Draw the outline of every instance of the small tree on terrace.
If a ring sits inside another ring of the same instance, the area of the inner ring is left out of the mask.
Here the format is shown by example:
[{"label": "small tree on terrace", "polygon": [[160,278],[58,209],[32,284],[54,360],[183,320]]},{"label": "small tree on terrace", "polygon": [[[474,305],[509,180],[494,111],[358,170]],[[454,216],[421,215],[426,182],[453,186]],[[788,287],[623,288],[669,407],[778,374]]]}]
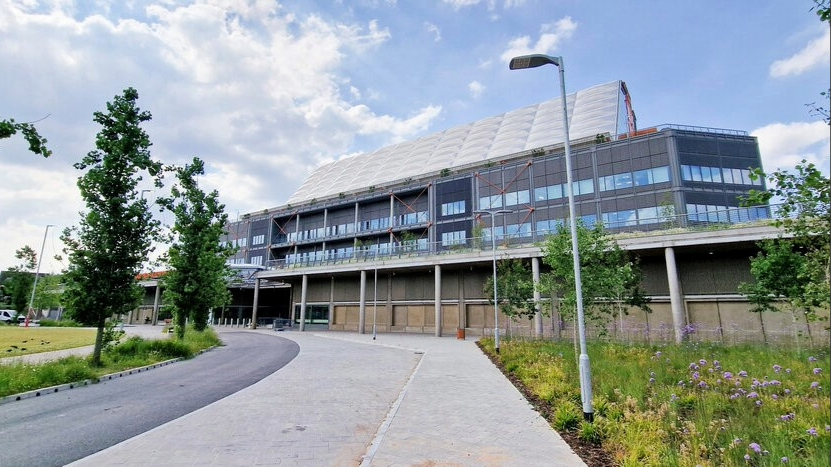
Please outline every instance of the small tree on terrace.
[{"label": "small tree on terrace", "polygon": [[[578,220],[577,230],[578,246],[580,262],[584,312],[586,320],[594,322],[604,329],[613,315],[626,313],[628,307],[637,307],[647,312],[651,311],[648,305],[649,299],[640,287],[641,275],[637,262],[629,258],[629,254],[621,248],[604,230],[600,224],[596,224],[592,230],[586,227]],[[564,319],[575,320],[577,304],[574,277],[572,247],[570,231],[566,225],[560,224],[556,234],[548,237],[543,248],[544,262],[551,268],[550,272],[544,275],[541,281],[550,293],[560,298],[559,310]]]},{"label": "small tree on terrace", "polygon": [[186,321],[189,317],[195,329],[199,331],[206,329],[209,309],[222,307],[230,303],[230,293],[227,288],[232,273],[226,261],[234,254],[234,249],[219,243],[227,222],[227,216],[215,190],[208,194],[199,188],[196,177],[204,173],[204,163],[195,157],[191,164],[177,170],[178,184],[171,189],[172,198],[160,201],[177,216],[173,230],[175,240],[168,253],[170,271],[164,278],[164,300],[171,306],[175,320],[175,328],[178,339],[184,338]]},{"label": "small tree on terrace", "polygon": [[152,240],[158,236],[159,222],[153,219],[146,200],[142,199],[137,188],[145,173],[152,177],[157,188],[162,187],[163,164],[152,159],[149,150],[151,142],[140,125],[152,118],[150,113],[139,109],[136,104],[139,95],[135,89],[129,88],[107,105],[107,112],[94,112],[94,121],[103,127],[96,137],[96,150],[90,152],[74,167],[86,171],[77,181],[88,212],[81,214],[80,225],[65,229],[61,237],[65,244],[70,264],[65,275],[66,281],[65,300],[72,318],[84,324],[96,326],[98,330],[92,360],[92,365],[100,365],[101,352],[111,334],[105,334],[105,326],[109,317],[132,311],[140,302],[143,291],[137,284],[135,278],[152,247]]}]

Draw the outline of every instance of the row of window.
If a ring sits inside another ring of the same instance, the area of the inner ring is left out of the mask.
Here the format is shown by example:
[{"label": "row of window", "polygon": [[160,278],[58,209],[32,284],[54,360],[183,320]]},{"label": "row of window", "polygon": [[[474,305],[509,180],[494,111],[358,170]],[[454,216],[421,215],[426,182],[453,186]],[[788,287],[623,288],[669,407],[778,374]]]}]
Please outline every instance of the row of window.
[{"label": "row of window", "polygon": [[682,180],[687,181],[735,184],[739,185],[762,186],[762,179],[752,180],[750,177],[751,170],[747,169],[713,167],[692,165],[681,165]]},{"label": "row of window", "polygon": [[467,236],[466,231],[462,230],[460,231],[446,232],[442,233],[441,244],[443,246],[462,245],[466,243]]},{"label": "row of window", "polygon": [[670,174],[668,166],[664,166],[631,172],[624,172],[607,176],[599,177],[598,181],[599,191],[604,191],[628,188],[668,182],[670,181]]},{"label": "row of window", "polygon": [[530,194],[528,190],[520,190],[518,191],[510,192],[503,194],[499,194],[482,197],[479,200],[480,209],[492,209],[530,203]]},{"label": "row of window", "polygon": [[265,242],[265,236],[266,235],[262,234],[260,235],[256,235],[252,237],[252,246],[254,245],[258,245],[266,243]]},{"label": "row of window", "polygon": [[[317,262],[333,260],[344,260],[353,258],[356,253],[356,249],[352,246],[307,252],[302,252],[295,254],[289,254],[285,256],[287,264],[307,264]],[[394,254],[399,252],[420,251],[428,251],[428,243],[426,238],[411,241],[403,244],[399,243],[384,243],[368,245],[358,250],[366,257],[370,258],[376,255],[382,256]]]},{"label": "row of window", "polygon": [[466,204],[465,200],[461,200],[448,203],[441,204],[441,216],[447,216],[460,214],[464,214],[466,211]]},{"label": "row of window", "polygon": [[[537,188],[534,191],[536,201],[552,200],[568,197],[567,187],[565,183],[563,184],[558,184]],[[594,193],[594,186],[593,179],[585,179],[583,180],[576,181],[572,184],[575,196]]]},{"label": "row of window", "polygon": [[769,218],[768,209],[763,207],[737,208],[727,206],[695,204],[686,204],[687,220],[694,222],[723,223],[734,223],[751,221]]}]

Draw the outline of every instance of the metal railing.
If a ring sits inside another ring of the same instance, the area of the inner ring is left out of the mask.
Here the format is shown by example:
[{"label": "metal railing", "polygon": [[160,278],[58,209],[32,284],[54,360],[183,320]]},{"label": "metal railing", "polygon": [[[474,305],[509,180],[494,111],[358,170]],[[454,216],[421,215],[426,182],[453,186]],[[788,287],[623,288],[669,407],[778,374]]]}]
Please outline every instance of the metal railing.
[{"label": "metal railing", "polygon": [[[267,269],[271,270],[321,266],[400,259],[471,253],[491,250],[490,236],[484,235],[451,241],[387,243],[358,246],[348,253],[325,251],[310,252],[302,257],[271,260],[267,262]],[[764,206],[715,210],[686,214],[659,215],[653,218],[641,218],[604,226],[610,234],[621,238],[657,236],[669,234],[709,231],[770,224],[772,218],[768,217],[774,206]],[[515,234],[496,234],[497,247],[502,250],[513,248],[527,247],[543,242],[547,236],[557,233],[557,229],[537,230]]]}]

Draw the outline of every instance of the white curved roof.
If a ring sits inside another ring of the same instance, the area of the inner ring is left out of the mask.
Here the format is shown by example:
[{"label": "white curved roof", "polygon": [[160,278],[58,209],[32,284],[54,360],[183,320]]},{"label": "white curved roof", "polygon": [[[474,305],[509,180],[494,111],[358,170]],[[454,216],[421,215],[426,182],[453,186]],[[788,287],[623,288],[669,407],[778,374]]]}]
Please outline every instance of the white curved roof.
[{"label": "white curved roof", "polygon": [[[379,186],[410,178],[418,179],[424,175],[471,164],[503,159],[507,156],[529,150],[564,143],[561,97],[450,129],[414,140],[385,147],[373,152],[345,158],[319,167],[312,172],[286,204],[298,204],[315,199],[324,199],[342,193],[364,190],[371,186]],[[619,80],[578,91],[567,96],[571,140],[595,136],[601,133],[616,135],[626,129],[617,127],[625,110],[620,108],[621,82]]]}]

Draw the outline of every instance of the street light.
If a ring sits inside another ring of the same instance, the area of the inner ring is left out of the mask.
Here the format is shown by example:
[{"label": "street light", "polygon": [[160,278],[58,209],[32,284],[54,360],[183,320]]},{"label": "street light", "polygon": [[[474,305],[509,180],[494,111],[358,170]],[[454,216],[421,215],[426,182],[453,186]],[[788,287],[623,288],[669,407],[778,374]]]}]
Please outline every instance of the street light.
[{"label": "street light", "polygon": [[474,214],[488,214],[491,218],[491,233],[493,261],[493,279],[494,301],[494,335],[495,349],[496,353],[499,353],[499,337],[498,314],[499,316],[497,285],[497,268],[496,259],[495,236],[495,215],[511,213],[513,211],[507,210],[476,210]]},{"label": "street light", "polygon": [[568,190],[568,196],[573,262],[577,308],[577,314],[580,348],[579,365],[580,381],[584,419],[589,422],[593,422],[592,393],[590,363],[586,348],[585,323],[583,304],[582,284],[579,255],[571,162],[568,119],[566,91],[564,81],[564,66],[562,57],[553,57],[541,54],[528,55],[515,57],[510,61],[509,69],[513,70],[537,67],[548,64],[552,64],[558,67],[562,102],[565,156]]},{"label": "street light", "polygon": [[28,309],[25,321],[25,326],[28,327],[29,320],[29,316],[33,313],[33,302],[36,288],[39,276],[40,267],[42,262],[42,258],[48,233],[49,228],[55,225],[48,224],[46,227],[42,244],[40,255],[37,262],[36,273],[34,280],[33,286]]}]

